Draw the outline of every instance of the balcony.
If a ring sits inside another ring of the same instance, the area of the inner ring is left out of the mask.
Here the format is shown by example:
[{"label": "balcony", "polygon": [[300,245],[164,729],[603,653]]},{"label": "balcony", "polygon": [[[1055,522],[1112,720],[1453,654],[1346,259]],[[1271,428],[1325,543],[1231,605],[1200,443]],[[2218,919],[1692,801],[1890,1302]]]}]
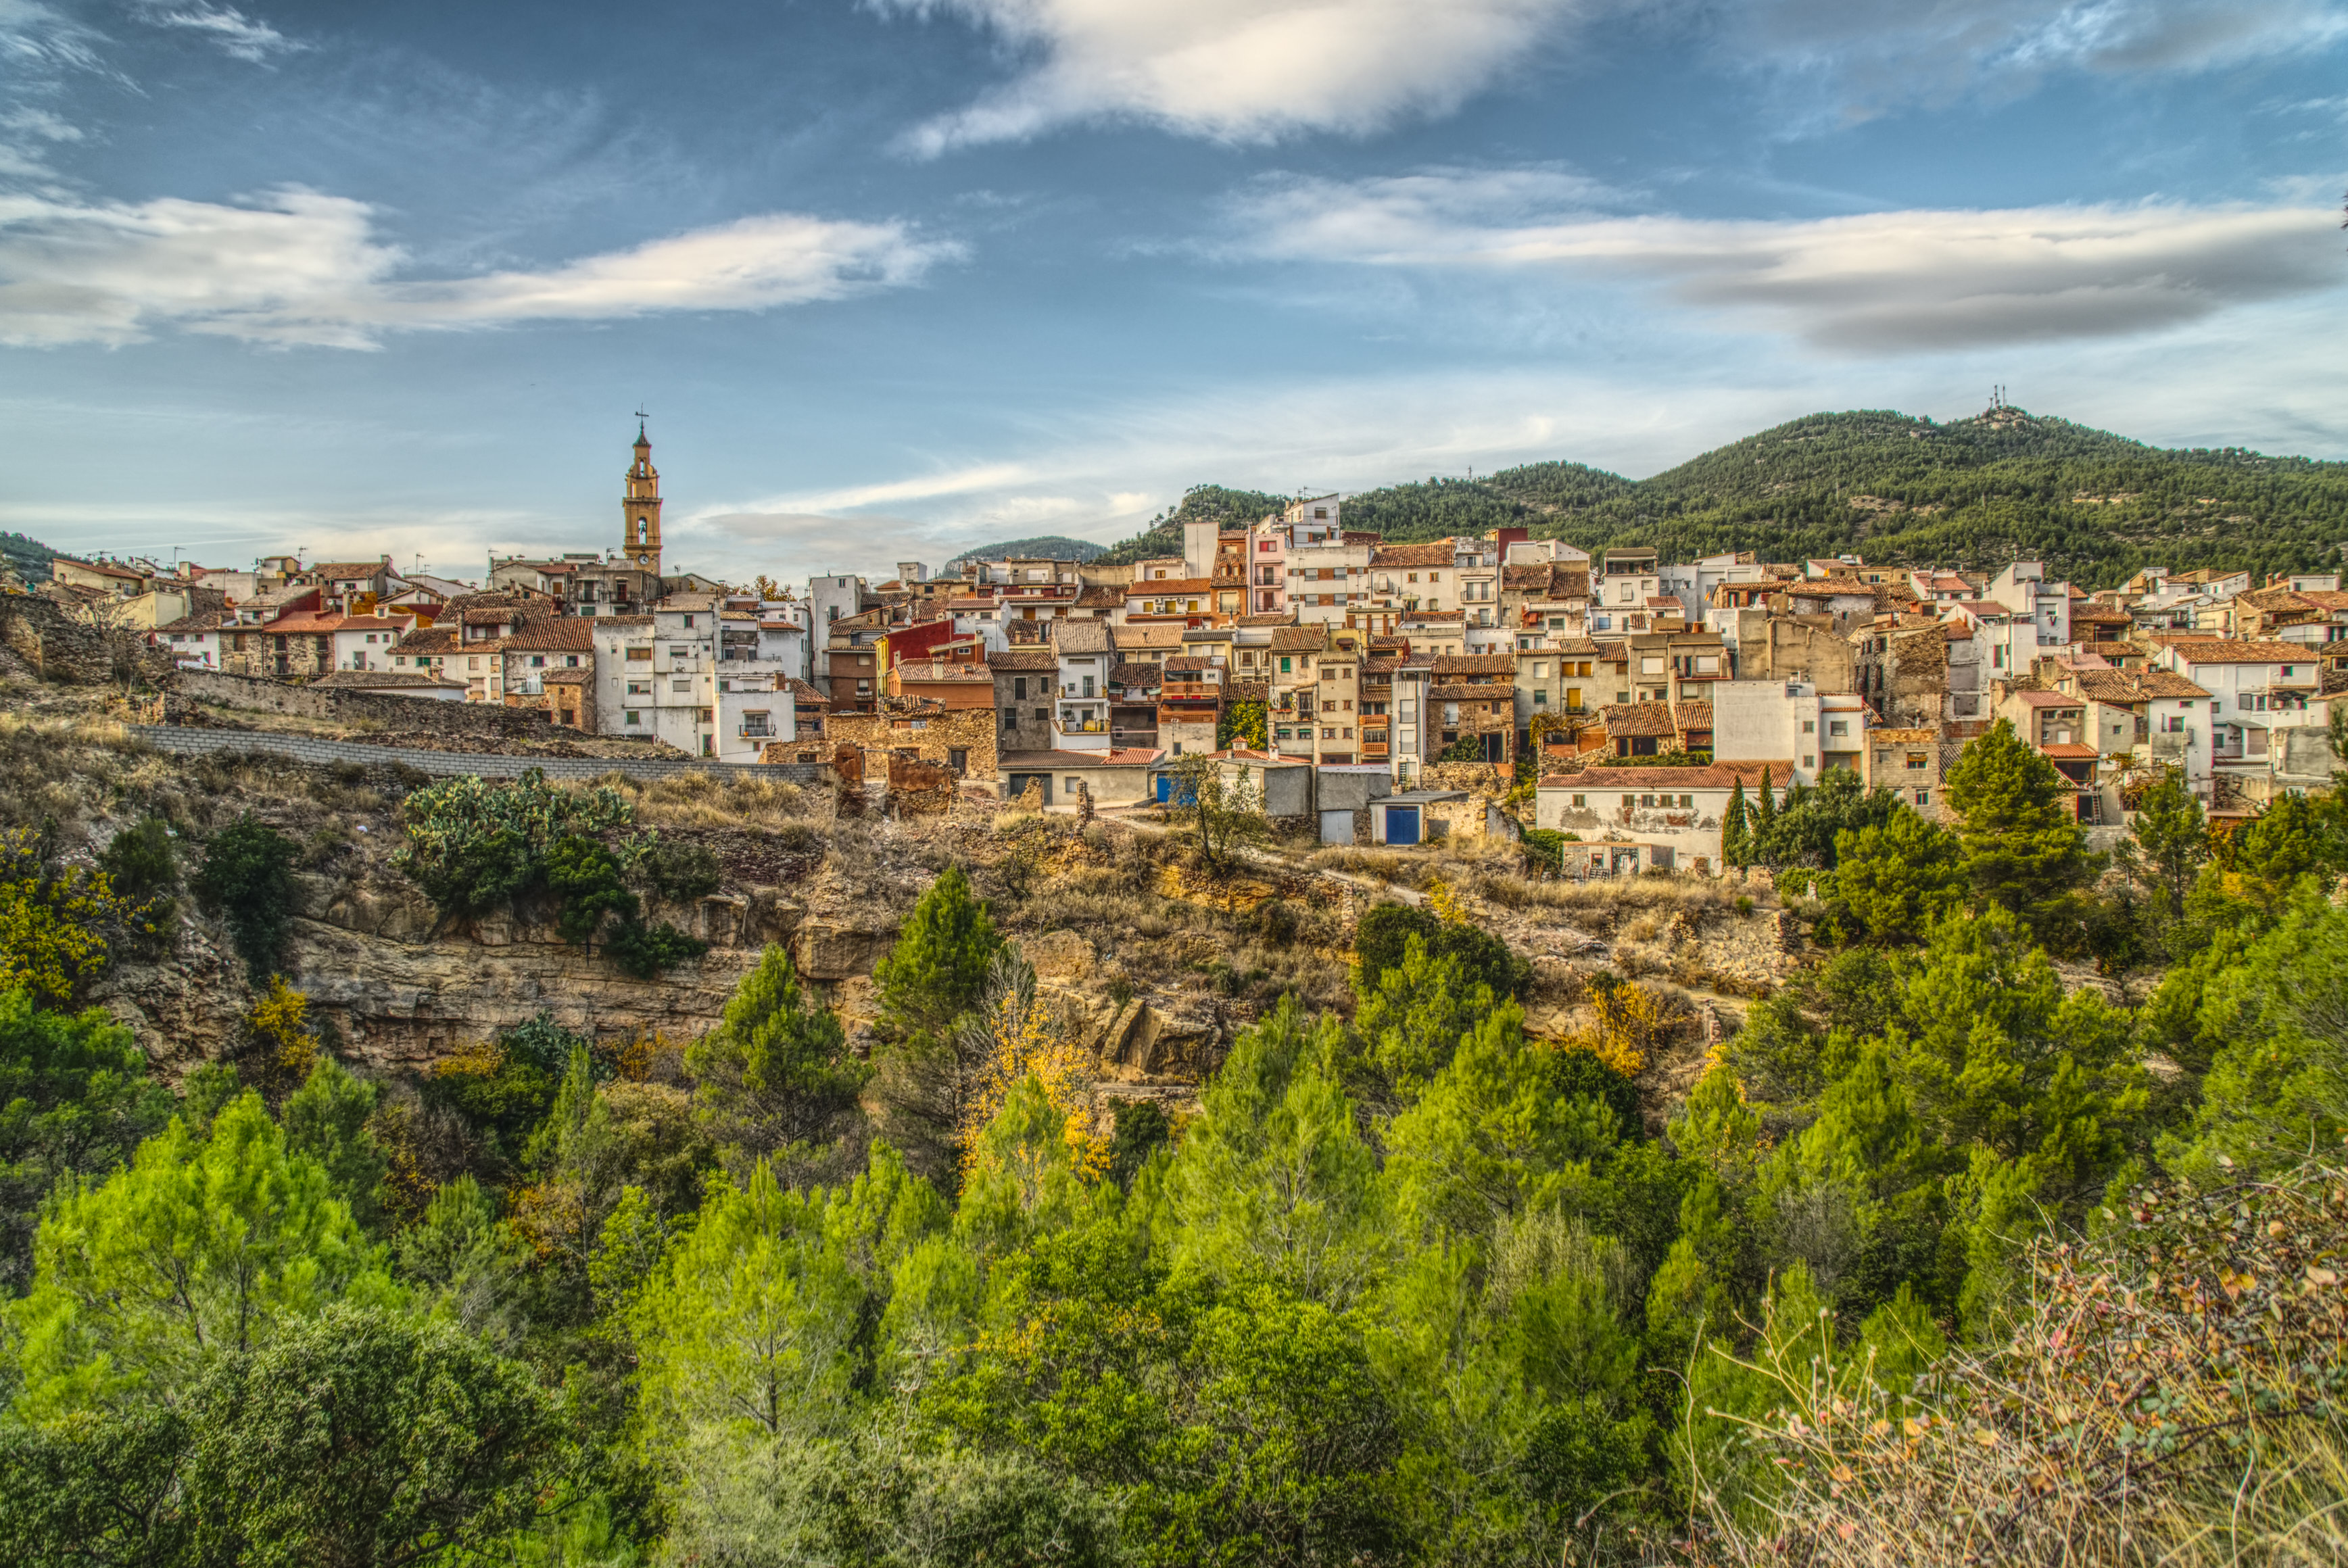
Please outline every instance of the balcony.
[{"label": "balcony", "polygon": [[1210,701],[1218,699],[1221,693],[1221,686],[1214,682],[1186,681],[1168,681],[1162,683],[1159,694],[1162,701]]},{"label": "balcony", "polygon": [[756,724],[746,723],[736,727],[735,733],[737,739],[747,741],[754,740],[766,741],[784,738],[770,723],[762,723]]},{"label": "balcony", "polygon": [[1076,722],[1075,723],[1062,722],[1056,723],[1056,730],[1066,734],[1104,734],[1108,733],[1109,726],[1104,721]]}]

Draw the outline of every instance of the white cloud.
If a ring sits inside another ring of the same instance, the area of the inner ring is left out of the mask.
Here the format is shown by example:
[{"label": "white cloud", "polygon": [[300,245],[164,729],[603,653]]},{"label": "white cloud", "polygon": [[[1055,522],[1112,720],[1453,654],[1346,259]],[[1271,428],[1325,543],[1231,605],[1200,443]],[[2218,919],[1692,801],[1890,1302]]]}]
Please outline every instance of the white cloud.
[{"label": "white cloud", "polygon": [[1823,84],[1828,102],[1844,118],[1863,117],[1910,100],[1941,100],[1980,84],[2027,88],[2051,71],[2075,70],[2111,75],[2203,70],[2327,46],[2348,35],[2348,10],[2335,0],[1763,0],[1717,12],[1723,52],[1729,57],[1795,73],[1813,94]]},{"label": "white cloud", "polygon": [[1656,287],[1666,299],[1838,353],[1889,354],[2137,333],[2173,327],[2234,305],[2336,288],[2344,281],[2333,212],[2302,206],[2100,205],[1981,210],[1920,210],[1800,220],[1743,220],[1608,215],[1594,210],[1590,188],[1557,170],[1448,170],[1349,182],[1284,178],[1258,183],[1234,202],[1234,251],[1257,257],[1495,274],[1545,274]]},{"label": "white cloud", "polygon": [[1177,132],[1233,142],[1259,142],[1302,131],[1367,132],[1408,114],[1445,114],[1519,61],[1551,29],[1587,8],[1583,0],[870,0],[878,9],[956,16],[993,32],[1025,58],[1023,73],[966,108],[922,126],[908,139],[911,149],[931,156],[958,145],[1022,138],[1068,122],[1117,118],[1153,124]]},{"label": "white cloud", "polygon": [[368,348],[388,331],[476,329],[532,320],[609,320],[671,311],[756,311],[915,282],[930,266],[961,253],[954,244],[918,240],[906,226],[768,213],[540,271],[510,271],[449,281],[396,281],[404,252],[375,237],[372,209],[357,200],[293,189],[241,207],[168,199],[141,203],[75,203],[29,195],[0,197],[0,343],[133,343],[166,327],[275,343]]},{"label": "white cloud", "polygon": [[178,6],[149,2],[138,5],[136,13],[141,20],[157,26],[194,31],[211,38],[225,52],[237,58],[259,64],[273,55],[304,48],[264,22],[248,16],[237,8],[203,4]]}]

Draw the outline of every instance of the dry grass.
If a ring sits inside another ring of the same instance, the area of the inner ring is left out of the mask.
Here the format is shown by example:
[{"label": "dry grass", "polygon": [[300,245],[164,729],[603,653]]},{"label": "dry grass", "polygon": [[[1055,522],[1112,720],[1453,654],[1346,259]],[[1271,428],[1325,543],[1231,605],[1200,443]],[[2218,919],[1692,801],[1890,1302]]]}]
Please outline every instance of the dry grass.
[{"label": "dry grass", "polygon": [[1643,919],[1660,924],[1683,912],[1692,920],[1732,908],[1741,888],[1715,879],[1663,875],[1591,880],[1534,879],[1509,872],[1485,872],[1465,884],[1468,891],[1490,903],[1514,910],[1554,909],[1572,914],[1585,923],[1611,927]]},{"label": "dry grass", "polygon": [[[2110,1237],[2086,1249],[2040,1244],[2022,1261],[2023,1296],[2011,1333],[1993,1351],[1950,1355],[1923,1381],[1921,1407],[1879,1389],[1864,1369],[1768,1353],[1769,1331],[1752,1366],[1783,1398],[1776,1411],[1747,1425],[1761,1481],[1735,1498],[1697,1484],[1711,1525],[1706,1555],[1715,1562],[1869,1568],[1981,1562],[2078,1564],[2078,1568],[2334,1563],[2348,1560],[2348,1295],[2341,1280],[2348,1238],[2348,1173],[2312,1166],[2291,1175],[2209,1194],[2138,1192]],[[1785,1337],[1815,1348],[1816,1335]]]},{"label": "dry grass", "polygon": [[615,773],[600,776],[593,784],[614,788],[635,807],[638,821],[647,827],[715,830],[770,828],[786,820],[815,816],[818,804],[801,786],[786,782],[691,773],[646,782]]},{"label": "dry grass", "polygon": [[1414,889],[1421,888],[1428,878],[1441,869],[1433,858],[1412,851],[1339,845],[1324,846],[1306,857],[1305,864],[1310,869],[1342,873]]}]

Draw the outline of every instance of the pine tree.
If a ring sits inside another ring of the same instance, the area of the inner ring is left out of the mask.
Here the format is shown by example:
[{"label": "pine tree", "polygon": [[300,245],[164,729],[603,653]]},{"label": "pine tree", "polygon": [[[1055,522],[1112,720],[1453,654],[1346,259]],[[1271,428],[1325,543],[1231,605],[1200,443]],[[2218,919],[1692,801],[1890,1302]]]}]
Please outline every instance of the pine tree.
[{"label": "pine tree", "polygon": [[2340,1005],[2343,974],[2348,974],[2348,912],[2333,909],[2316,892],[2308,892],[2278,926],[2209,981],[2198,1020],[2203,1033],[2221,1041],[2203,1084],[2203,1101],[2189,1133],[2160,1143],[2162,1161],[2194,1180],[2216,1183],[2264,1175],[2315,1156],[2336,1155],[2348,1127],[2348,1026]]},{"label": "pine tree", "polygon": [[941,1037],[977,1003],[985,985],[989,966],[1001,945],[984,905],[975,897],[963,869],[953,865],[925,892],[905,922],[892,953],[875,970],[881,1004],[889,1022],[901,1033],[924,1032]]},{"label": "pine tree", "polygon": [[2025,917],[2043,929],[2059,912],[2068,894],[2086,880],[2096,867],[2077,819],[2075,787],[2002,719],[1990,732],[1969,743],[1946,780],[1949,803],[1959,815],[1966,876],[1978,898]]},{"label": "pine tree", "polygon": [[843,1030],[835,1015],[805,995],[789,956],[780,946],[769,945],[727,1003],[721,1024],[687,1049],[685,1061],[695,1081],[695,1106],[713,1140],[729,1152],[729,1161],[746,1173],[749,1163],[789,1148],[828,1143],[846,1132],[870,1071],[849,1051]]},{"label": "pine tree", "polygon": [[58,1414],[131,1398],[172,1399],[220,1359],[265,1345],[284,1324],[318,1312],[336,1299],[384,1302],[396,1295],[322,1164],[289,1149],[257,1093],[248,1091],[224,1107],[201,1137],[176,1119],[108,1180],[58,1193],[36,1236],[35,1289],[9,1308],[19,1334],[24,1386],[17,1409],[28,1416]]},{"label": "pine tree", "polygon": [[2186,897],[2210,852],[2203,806],[2187,787],[2181,769],[2165,767],[2141,797],[2131,830],[2171,922],[2184,918]]},{"label": "pine tree", "polygon": [[282,1115],[288,1154],[304,1154],[317,1162],[363,1231],[376,1232],[382,1223],[381,1186],[388,1167],[386,1157],[368,1127],[379,1095],[375,1084],[355,1078],[330,1057],[319,1055],[304,1084],[287,1100]]},{"label": "pine tree", "polygon": [[1955,836],[1903,805],[1886,825],[1840,831],[1836,839],[1837,867],[1827,881],[1839,917],[1847,915],[1859,936],[1881,944],[1920,941],[1935,920],[1962,903],[1965,884],[1960,846]]}]

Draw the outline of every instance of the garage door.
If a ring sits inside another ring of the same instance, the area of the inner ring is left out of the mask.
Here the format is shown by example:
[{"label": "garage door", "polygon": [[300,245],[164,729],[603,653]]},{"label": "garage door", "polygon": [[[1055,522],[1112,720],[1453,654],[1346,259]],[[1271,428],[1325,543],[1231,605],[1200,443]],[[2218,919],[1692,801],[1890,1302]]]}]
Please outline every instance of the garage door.
[{"label": "garage door", "polygon": [[1008,779],[1008,797],[1014,801],[1024,795],[1031,784],[1040,786],[1042,803],[1048,806],[1052,801],[1052,775],[1045,774],[1012,774]]},{"label": "garage door", "polygon": [[1351,810],[1324,810],[1320,813],[1320,842],[1326,844],[1341,844],[1349,845],[1354,842],[1354,815]]},{"label": "garage door", "polygon": [[1420,826],[1419,809],[1416,806],[1390,807],[1385,811],[1386,842],[1392,845],[1415,845],[1420,842]]}]

